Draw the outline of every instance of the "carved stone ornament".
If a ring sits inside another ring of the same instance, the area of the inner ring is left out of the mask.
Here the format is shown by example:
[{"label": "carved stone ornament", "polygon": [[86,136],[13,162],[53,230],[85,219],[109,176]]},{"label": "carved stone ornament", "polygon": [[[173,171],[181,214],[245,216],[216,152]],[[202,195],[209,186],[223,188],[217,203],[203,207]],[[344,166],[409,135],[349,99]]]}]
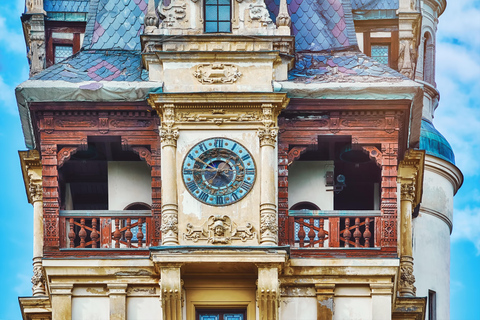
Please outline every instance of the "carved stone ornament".
[{"label": "carved stone ornament", "polygon": [[270,15],[268,11],[264,2],[265,1],[260,1],[253,3],[249,4],[249,15],[250,19],[255,20],[259,20],[264,25],[274,24],[270,17]]},{"label": "carved stone ornament", "polygon": [[278,231],[278,226],[276,217],[275,213],[262,213],[261,216],[261,222],[260,231],[263,238],[266,235],[276,236]]},{"label": "carved stone ornament", "polygon": [[408,179],[411,181],[405,182],[407,181],[402,181],[401,186],[401,199],[403,200],[410,201],[414,201],[416,195],[415,178],[411,179]]},{"label": "carved stone ornament", "polygon": [[164,107],[162,118],[162,126],[160,130],[160,135],[161,141],[163,146],[176,146],[176,142],[179,136],[178,130],[173,127],[175,123],[175,114],[173,106],[168,105]]},{"label": "carved stone ornament", "polygon": [[163,7],[163,1],[161,1],[161,5],[160,9],[161,17],[163,14],[162,28],[180,28],[187,25],[188,19],[185,19],[187,15],[187,4],[182,0],[173,0],[169,6]]},{"label": "carved stone ornament", "polygon": [[237,66],[230,64],[212,63],[214,64],[202,64],[197,66],[196,70],[193,74],[198,81],[203,84],[232,84],[236,82],[243,74],[239,71]]},{"label": "carved stone ornament", "polygon": [[31,177],[30,176],[29,191],[30,198],[32,202],[33,203],[37,201],[41,201],[43,196],[43,193],[42,180],[35,180]]},{"label": "carved stone ornament", "polygon": [[401,260],[400,267],[399,291],[402,296],[416,296],[416,288],[414,285],[415,281],[415,277],[413,274],[413,258],[404,256]]},{"label": "carved stone ornament", "polygon": [[45,279],[42,267],[41,265],[35,265],[33,269],[33,275],[31,279],[31,280],[32,285],[33,283],[32,290],[33,295],[45,295]]},{"label": "carved stone ornament", "polygon": [[413,78],[415,66],[414,61],[414,53],[412,47],[412,42],[409,40],[401,40],[400,43],[399,55],[398,64],[398,68],[402,74],[409,78]]},{"label": "carved stone ornament", "polygon": [[178,112],[176,115],[176,123],[187,122],[204,122],[211,123],[219,125],[225,123],[233,123],[256,122],[260,122],[260,115],[256,112],[252,111],[240,112],[233,110],[220,108],[216,109],[212,109],[211,113],[185,112]]},{"label": "carved stone ornament", "polygon": [[177,235],[178,233],[178,218],[176,214],[171,214],[165,213],[163,214],[162,215],[162,223],[161,230],[164,235],[172,234]]},{"label": "carved stone ornament", "polygon": [[263,127],[260,127],[257,133],[259,137],[261,145],[262,146],[266,145],[275,146],[277,136],[278,132],[278,128],[275,126],[273,106],[271,105],[266,105],[261,109],[263,110],[262,121]]},{"label": "carved stone ornament", "polygon": [[256,232],[253,231],[253,227],[251,223],[247,223],[245,227],[238,227],[236,223],[231,221],[230,217],[223,215],[211,215],[201,227],[194,227],[191,223],[187,224],[187,232],[184,236],[185,240],[189,240],[194,242],[203,241],[213,244],[228,244],[236,240],[240,240],[244,242],[248,240],[252,240],[256,238]]}]

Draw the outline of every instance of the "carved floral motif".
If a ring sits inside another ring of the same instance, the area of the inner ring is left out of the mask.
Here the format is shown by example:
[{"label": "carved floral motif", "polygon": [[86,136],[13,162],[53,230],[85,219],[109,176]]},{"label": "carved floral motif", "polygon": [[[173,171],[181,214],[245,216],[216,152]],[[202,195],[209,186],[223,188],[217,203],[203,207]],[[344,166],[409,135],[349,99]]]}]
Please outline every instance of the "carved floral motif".
[{"label": "carved floral motif", "polygon": [[277,136],[278,132],[278,127],[275,126],[274,113],[273,107],[270,103],[262,106],[262,112],[263,112],[261,120],[263,126],[258,129],[257,133],[259,137],[261,146],[268,145],[275,146]]},{"label": "carved floral motif", "polygon": [[184,235],[185,240],[190,240],[194,242],[203,241],[214,244],[228,244],[235,240],[240,240],[244,242],[256,238],[256,232],[253,231],[253,227],[251,223],[247,223],[245,227],[240,227],[227,216],[225,215],[211,215],[201,227],[194,227],[191,223],[187,224],[187,231]]},{"label": "carved floral motif", "polygon": [[272,213],[268,212],[270,213],[262,213],[261,216],[261,220],[260,231],[262,235],[263,238],[264,234],[275,235],[277,234],[278,228],[277,221],[275,213]]},{"label": "carved floral motif", "polygon": [[162,216],[162,221],[161,230],[163,234],[173,233],[173,234],[177,235],[178,233],[178,219],[177,214],[169,213],[163,213]]},{"label": "carved floral motif", "polygon": [[193,74],[198,81],[203,84],[232,84],[236,82],[242,75],[237,66],[230,64],[213,63],[211,64],[202,64],[197,66],[196,70]]},{"label": "carved floral motif", "polygon": [[32,288],[32,292],[35,296],[41,294],[45,295],[45,279],[42,267],[41,265],[35,265],[33,269],[33,275],[31,279],[31,283],[33,284]]}]

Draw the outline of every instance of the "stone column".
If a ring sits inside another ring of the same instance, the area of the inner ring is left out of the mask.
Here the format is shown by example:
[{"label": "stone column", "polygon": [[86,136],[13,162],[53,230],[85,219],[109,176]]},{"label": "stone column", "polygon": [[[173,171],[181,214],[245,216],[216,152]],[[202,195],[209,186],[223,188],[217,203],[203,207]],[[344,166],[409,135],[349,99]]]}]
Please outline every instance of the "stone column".
[{"label": "stone column", "polygon": [[73,284],[50,284],[51,299],[52,313],[52,320],[72,320],[72,294]]},{"label": "stone column", "polygon": [[278,320],[279,292],[279,284],[278,275],[279,269],[278,265],[272,264],[257,264],[258,270],[257,298],[257,302],[259,310],[259,320]]},{"label": "stone column", "polygon": [[28,202],[33,205],[33,276],[31,280],[33,285],[32,290],[33,296],[46,296],[45,283],[45,278],[42,263],[44,240],[43,207],[43,195],[42,172],[42,166],[39,153],[35,150],[31,150],[29,151],[20,151],[19,153],[24,180],[27,191]]},{"label": "stone column", "polygon": [[160,279],[161,295],[162,311],[163,315],[162,320],[183,320],[182,307],[182,283],[180,271],[181,271],[181,264],[169,264],[161,265],[160,268],[161,277]]},{"label": "stone column", "polygon": [[275,125],[274,107],[270,104],[262,104],[263,118],[262,120],[263,126],[259,129],[258,134],[260,141],[260,152],[261,156],[260,173],[261,186],[260,197],[260,245],[277,245],[277,236],[278,230],[275,180],[275,168],[277,165],[275,156],[276,148],[276,140],[278,129]]},{"label": "stone column", "polygon": [[162,122],[160,132],[162,148],[161,163],[162,189],[162,224],[161,228],[162,234],[162,245],[178,245],[178,210],[177,187],[176,152],[176,144],[178,137],[178,130],[174,126],[174,105],[166,105],[163,107]]},{"label": "stone column", "polygon": [[412,236],[412,207],[415,194],[415,183],[414,178],[407,182],[406,179],[402,179],[401,188],[401,200],[400,231],[401,242],[400,249],[400,277],[399,290],[400,296],[415,296],[415,285],[414,287],[415,278],[413,274],[413,259]]},{"label": "stone column", "polygon": [[372,319],[377,320],[390,319],[392,312],[392,295],[393,283],[371,283],[370,286],[372,298]]},{"label": "stone column", "polygon": [[334,298],[335,284],[316,284],[315,286],[317,298],[317,320],[332,320],[334,313]]},{"label": "stone column", "polygon": [[126,296],[127,292],[126,292],[128,285],[126,284],[108,284],[107,287],[109,291],[108,295],[110,300],[110,320],[126,320]]},{"label": "stone column", "polygon": [[413,273],[413,257],[412,234],[412,215],[413,209],[420,203],[422,194],[425,152],[417,150],[407,150],[403,160],[399,163],[398,170],[398,181],[400,184],[400,246],[399,250],[400,256],[400,277],[398,287],[398,292],[401,297],[408,297],[415,296],[416,287],[414,286],[415,280]]}]

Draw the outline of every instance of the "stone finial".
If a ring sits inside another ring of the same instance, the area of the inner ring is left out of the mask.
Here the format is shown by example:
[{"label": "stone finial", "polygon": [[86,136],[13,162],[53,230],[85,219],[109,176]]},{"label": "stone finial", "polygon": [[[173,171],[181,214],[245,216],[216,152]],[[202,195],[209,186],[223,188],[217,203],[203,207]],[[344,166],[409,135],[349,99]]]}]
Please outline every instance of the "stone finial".
[{"label": "stone finial", "polygon": [[147,13],[144,19],[145,29],[144,34],[153,33],[159,26],[159,18],[156,12],[155,4],[155,0],[149,0],[148,3],[148,9]]}]

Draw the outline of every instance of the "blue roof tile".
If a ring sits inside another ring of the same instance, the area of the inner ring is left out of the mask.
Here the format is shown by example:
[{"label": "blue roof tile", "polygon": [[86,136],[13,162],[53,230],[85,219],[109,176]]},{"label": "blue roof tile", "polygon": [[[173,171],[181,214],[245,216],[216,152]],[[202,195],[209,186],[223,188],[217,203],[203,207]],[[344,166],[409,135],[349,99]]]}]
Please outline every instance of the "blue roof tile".
[{"label": "blue roof tile", "polygon": [[148,75],[146,71],[142,70],[141,59],[141,55],[140,51],[122,50],[84,50],[50,67],[30,79],[35,80],[62,80],[70,82],[95,81],[143,81],[148,80]]},{"label": "blue roof tile", "polygon": [[[295,46],[297,51],[302,51],[307,50],[312,51],[341,50],[353,47],[357,45],[353,22],[352,12],[348,1],[336,0],[287,0],[288,10],[292,20],[292,33],[295,37]],[[278,14],[280,0],[264,0],[273,20]]]},{"label": "blue roof tile", "polygon": [[91,0],[90,10],[88,19],[84,44],[84,49],[107,49],[130,50],[140,50],[140,41],[139,36],[143,31],[143,19],[147,9],[147,4],[146,0]]},{"label": "blue roof tile", "polygon": [[440,158],[449,162],[455,165],[455,156],[452,148],[449,143],[441,133],[434,127],[433,123],[425,119],[422,119],[421,127],[420,142],[419,148],[426,151],[427,154]]},{"label": "blue roof tile", "polygon": [[289,80],[300,82],[373,82],[380,80],[399,81],[408,80],[408,78],[394,70],[376,61],[357,51],[340,51],[338,52],[322,52],[297,53],[295,67],[289,72]]}]

